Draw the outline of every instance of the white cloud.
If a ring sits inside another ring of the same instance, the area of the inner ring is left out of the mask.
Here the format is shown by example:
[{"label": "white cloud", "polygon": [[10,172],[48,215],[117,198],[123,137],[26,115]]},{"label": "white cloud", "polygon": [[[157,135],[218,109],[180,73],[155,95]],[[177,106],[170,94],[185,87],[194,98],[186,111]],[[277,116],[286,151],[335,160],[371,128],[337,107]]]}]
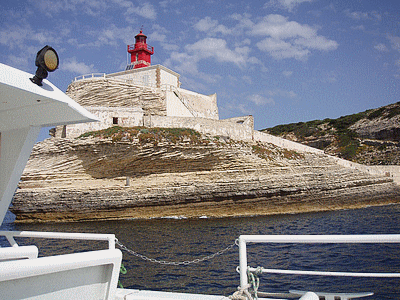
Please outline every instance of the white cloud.
[{"label": "white cloud", "polygon": [[199,21],[193,26],[196,30],[204,32],[208,31],[218,26],[218,22],[217,20],[213,20],[209,17],[205,17]]},{"label": "white cloud", "polygon": [[289,77],[293,75],[293,71],[283,71],[282,73],[285,77]]},{"label": "white cloud", "polygon": [[212,60],[217,63],[224,63],[233,64],[240,68],[250,65],[260,65],[261,63],[257,58],[249,57],[250,48],[247,46],[230,48],[226,40],[225,39],[213,38],[209,37],[200,40],[192,44],[189,44],[184,47],[184,53],[175,51],[170,54],[170,57],[163,63],[168,67],[172,68],[178,72],[185,74],[185,76],[191,75],[208,83],[214,83],[223,79],[220,75],[211,74],[207,74],[199,70],[198,65],[204,60]]},{"label": "white cloud", "polygon": [[382,52],[388,52],[389,50],[386,46],[386,45],[381,43],[376,45],[375,44],[374,48],[379,51]]},{"label": "white cloud", "polygon": [[257,94],[253,94],[248,97],[248,100],[252,102],[258,106],[269,104],[274,105],[275,103],[274,99],[272,98],[267,97]]},{"label": "white cloud", "polygon": [[131,44],[134,40],[134,34],[135,30],[130,26],[121,28],[117,27],[113,24],[100,30],[94,30],[85,32],[90,36],[94,38],[86,39],[90,41],[90,42],[86,44],[78,44],[78,47],[101,47],[109,45],[114,46],[118,46],[121,40],[124,44]]},{"label": "white cloud", "polygon": [[307,25],[304,25],[294,21],[288,21],[288,18],[280,15],[273,14],[266,17],[252,28],[251,33],[256,36],[266,36],[266,38],[256,44],[259,49],[268,53],[273,57],[277,59],[294,58],[298,60],[303,60],[307,59],[311,52],[311,50],[328,51],[335,50],[338,46],[337,42],[317,34],[317,30]]},{"label": "white cloud", "polygon": [[[34,5],[40,10],[48,17],[52,17],[56,14],[62,13],[66,11],[78,13],[81,12],[91,16],[97,16],[108,8],[108,1],[106,0],[61,0],[57,1],[51,0],[42,0],[40,1],[29,1]],[[119,0],[114,2],[120,2]]]},{"label": "white cloud", "polygon": [[174,40],[168,39],[168,35],[170,35],[169,31],[163,27],[156,24],[152,25],[153,32],[148,35],[148,40],[152,42],[151,43],[155,42],[159,42],[164,50],[171,51],[175,51],[179,49],[179,45],[173,44]]},{"label": "white cloud", "polygon": [[153,5],[149,3],[144,3],[141,7],[137,7],[136,9],[137,11],[137,15],[141,16],[148,19],[152,19],[152,20],[156,19],[157,14]]},{"label": "white cloud", "polygon": [[226,105],[222,107],[222,110],[226,113],[230,113],[230,115],[234,115],[238,113],[241,115],[250,115],[254,114],[254,110],[253,112],[246,104],[241,101],[239,103],[235,101],[236,102],[231,102],[224,104]]},{"label": "white cloud", "polygon": [[203,32],[204,32],[209,35],[215,35],[219,33],[224,35],[231,34],[232,30],[228,29],[226,26],[219,24],[218,20],[213,20],[209,17],[205,17],[196,23],[193,27],[197,30]]},{"label": "white cloud", "polygon": [[18,26],[4,27],[0,29],[0,44],[7,46],[11,49],[15,48],[19,48],[23,49],[26,48],[25,44],[29,44],[32,45],[32,42],[41,45],[51,42],[55,43],[59,41],[59,37],[52,32],[47,30],[37,31],[33,29],[28,25],[20,26],[16,25]]},{"label": "white cloud", "polygon": [[276,90],[271,90],[266,92],[269,96],[273,97],[278,96],[284,98],[290,98],[290,99],[298,97],[296,96],[298,95],[294,92],[292,91],[286,91],[279,89],[274,89]]},{"label": "white cloud", "polygon": [[154,20],[156,19],[157,15],[157,13],[153,5],[147,2],[144,3],[139,6],[134,6],[132,2],[124,0],[118,0],[119,3],[120,1],[120,5],[124,7],[125,11],[125,20],[130,23],[132,23],[136,22],[136,17],[139,16],[147,19]]},{"label": "white cloud", "polygon": [[337,82],[337,77],[339,77],[335,71],[330,71],[325,74],[325,75],[320,78],[321,81],[325,83],[333,83]]},{"label": "white cloud", "polygon": [[64,62],[61,62],[60,66],[60,70],[64,70],[79,75],[83,75],[92,73],[96,72],[96,69],[95,69],[93,64],[89,65],[86,65],[86,64],[82,62],[78,62],[76,58],[74,56],[73,58],[69,58],[64,60]]},{"label": "white cloud", "polygon": [[299,46],[293,45],[289,42],[277,39],[267,38],[262,41],[256,44],[258,48],[262,51],[268,52],[273,58],[278,59],[294,58],[300,60],[306,59],[310,52],[308,49],[303,48]]},{"label": "white cloud", "polygon": [[387,37],[391,43],[392,48],[395,50],[400,51],[400,37],[395,36],[390,34],[388,34]]},{"label": "white cloud", "polygon": [[297,97],[296,93],[292,91],[287,91],[280,89],[274,89],[276,90],[271,90],[267,91],[262,94],[253,94],[247,97],[248,100],[258,106],[267,105],[275,105],[277,97],[279,99],[285,98],[286,99],[292,99]]},{"label": "white cloud", "polygon": [[348,16],[348,17],[358,21],[366,20],[370,20],[381,21],[382,19],[382,15],[375,11],[369,12],[362,12],[358,11],[350,12],[350,10],[348,9],[344,11],[345,15]]},{"label": "white cloud", "polygon": [[211,38],[206,38],[188,46],[184,47],[192,56],[196,61],[207,58],[214,58],[220,62],[229,62],[241,66],[246,63],[247,56],[250,50],[248,46],[241,47],[237,47],[232,50],[227,47],[227,43],[225,39]]},{"label": "white cloud", "polygon": [[244,75],[242,78],[242,80],[246,83],[250,85],[254,83],[253,82],[252,77],[248,76],[249,75]]},{"label": "white cloud", "polygon": [[27,56],[23,55],[23,56],[10,55],[7,57],[8,61],[7,63],[12,66],[19,68],[24,68],[28,66],[30,61],[31,65],[32,66],[34,66],[34,62],[33,60],[31,61],[29,60]]},{"label": "white cloud", "polygon": [[172,52],[170,56],[170,58],[165,61],[165,65],[174,69],[180,72],[186,73],[190,74],[195,75],[199,73],[197,65],[199,60],[199,58],[194,57],[186,53]]},{"label": "white cloud", "polygon": [[315,0],[270,0],[270,1],[266,3],[265,7],[275,7],[282,8],[291,12],[298,6],[303,3],[308,2],[312,2]]},{"label": "white cloud", "polygon": [[148,35],[149,40],[154,41],[160,42],[164,42],[165,41],[167,37],[166,35],[156,31],[152,32],[152,33]]},{"label": "white cloud", "polygon": [[326,51],[335,50],[338,46],[337,42],[332,40],[328,40],[328,39],[322,36],[315,36],[311,38],[299,38],[295,39],[293,43],[297,45],[301,46],[305,48],[315,49],[317,50]]},{"label": "white cloud", "polygon": [[252,16],[249,14],[248,13],[240,14],[235,13],[235,14],[230,15],[230,18],[238,22],[233,31],[236,34],[241,32],[246,29],[252,28],[254,25],[253,21],[252,20]]},{"label": "white cloud", "polygon": [[256,24],[252,29],[251,33],[254,35],[259,35],[270,36],[274,38],[284,39],[288,38],[299,37],[309,38],[316,35],[316,30],[311,27],[307,25],[302,25],[294,21],[288,21],[288,18],[281,15],[271,14],[263,18],[263,20]]}]

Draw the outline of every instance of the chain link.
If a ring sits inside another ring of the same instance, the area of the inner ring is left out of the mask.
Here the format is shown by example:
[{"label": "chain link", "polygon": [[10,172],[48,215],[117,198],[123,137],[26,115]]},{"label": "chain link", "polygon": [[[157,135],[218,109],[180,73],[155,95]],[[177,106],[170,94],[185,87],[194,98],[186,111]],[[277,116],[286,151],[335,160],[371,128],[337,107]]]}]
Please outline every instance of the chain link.
[{"label": "chain link", "polygon": [[128,248],[116,239],[116,243],[121,249],[126,251],[131,254],[143,260],[148,261],[153,263],[157,263],[163,265],[170,265],[177,266],[194,264],[202,262],[213,259],[217,256],[221,255],[230,250],[237,245],[237,242],[234,243],[221,250],[210,255],[205,256],[201,258],[196,259],[189,261],[179,261],[181,262],[173,261],[158,260],[156,259],[147,257],[147,256],[140,254]]}]

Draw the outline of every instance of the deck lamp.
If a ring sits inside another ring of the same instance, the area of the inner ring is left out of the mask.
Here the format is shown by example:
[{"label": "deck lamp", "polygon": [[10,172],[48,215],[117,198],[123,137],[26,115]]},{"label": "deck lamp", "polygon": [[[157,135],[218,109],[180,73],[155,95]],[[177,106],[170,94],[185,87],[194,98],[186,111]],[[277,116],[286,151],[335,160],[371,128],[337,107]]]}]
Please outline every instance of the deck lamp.
[{"label": "deck lamp", "polygon": [[34,77],[30,78],[32,82],[40,86],[42,86],[42,80],[48,76],[48,72],[52,72],[56,70],[58,68],[59,64],[59,60],[57,52],[51,47],[47,45],[41,49],[37,54],[35,64],[38,67]]}]

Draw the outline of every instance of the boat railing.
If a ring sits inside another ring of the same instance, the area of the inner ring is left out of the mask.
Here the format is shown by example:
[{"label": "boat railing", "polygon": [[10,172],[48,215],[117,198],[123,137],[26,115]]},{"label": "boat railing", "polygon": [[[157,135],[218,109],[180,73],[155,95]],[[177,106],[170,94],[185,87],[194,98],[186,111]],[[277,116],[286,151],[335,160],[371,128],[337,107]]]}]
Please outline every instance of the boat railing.
[{"label": "boat railing", "polygon": [[272,269],[268,269],[260,267],[256,268],[248,266],[247,257],[247,250],[246,248],[248,243],[271,243],[269,244],[280,243],[291,244],[291,243],[314,244],[354,244],[371,243],[375,244],[386,243],[400,243],[400,234],[390,234],[386,235],[241,235],[238,240],[239,252],[239,264],[238,271],[240,275],[240,285],[241,289],[245,289],[249,285],[248,278],[248,272],[279,274],[306,275],[327,276],[365,277],[379,277],[400,278],[400,273],[365,273],[343,272],[332,272],[310,271],[292,270]]},{"label": "boat railing", "polygon": [[98,78],[103,77],[101,78],[106,78],[106,74],[104,73],[90,73],[92,74],[87,74],[78,76],[74,78],[74,81],[85,80],[89,79]]},{"label": "boat railing", "polygon": [[109,250],[115,250],[115,243],[116,239],[114,234],[104,234],[82,233],[71,233],[49,232],[25,231],[0,231],[0,236],[4,236],[12,247],[20,247],[15,240],[15,238],[33,238],[56,239],[80,240],[93,241],[108,241],[108,246]]},{"label": "boat railing", "polygon": [[[111,234],[69,233],[25,231],[0,231],[0,236],[5,236],[11,247],[0,248],[0,289],[1,299],[42,299],[46,298],[59,299],[83,299],[101,299],[112,300],[116,299],[117,287],[122,257],[121,251],[115,248],[115,236]],[[92,241],[108,241],[108,249],[77,252],[67,254],[38,256],[38,246],[19,246],[15,239],[20,242],[20,238],[77,240]]]}]

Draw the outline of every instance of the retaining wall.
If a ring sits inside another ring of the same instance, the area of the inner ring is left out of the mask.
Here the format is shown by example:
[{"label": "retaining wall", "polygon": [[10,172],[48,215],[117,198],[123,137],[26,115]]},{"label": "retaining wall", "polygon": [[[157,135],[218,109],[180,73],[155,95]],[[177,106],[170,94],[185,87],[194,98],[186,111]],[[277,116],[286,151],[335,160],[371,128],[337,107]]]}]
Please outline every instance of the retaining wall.
[{"label": "retaining wall", "polygon": [[86,132],[92,131],[96,131],[108,128],[114,126],[128,127],[141,126],[143,125],[143,111],[141,107],[133,107],[129,108],[123,107],[102,107],[98,106],[94,107],[90,107],[86,106],[85,108],[92,113],[102,121],[98,122],[94,122],[74,124],[67,125],[61,126],[57,126],[55,134],[56,137],[67,137],[72,138],[77,137]]},{"label": "retaining wall", "polygon": [[289,149],[290,150],[294,150],[300,152],[307,152],[320,154],[324,154],[323,150],[322,150],[308,146],[298,143],[285,139],[269,134],[254,130],[254,141],[257,141],[270,143],[280,147]]},{"label": "retaining wall", "polygon": [[[209,134],[213,136],[224,136],[236,140],[252,141],[253,137],[253,116],[249,116],[239,119],[242,120],[238,123],[236,119],[217,120],[202,118],[180,117],[156,116],[145,116],[144,119],[145,126],[152,127],[188,128],[190,128],[204,134]],[[243,118],[246,120],[242,122]]]},{"label": "retaining wall", "polygon": [[[353,162],[340,158],[333,156],[327,155],[336,161],[337,164],[347,168],[355,169],[372,175],[384,176],[388,177],[392,177],[395,183],[400,184],[400,166],[372,166],[364,165]],[[273,144],[277,146],[301,152],[309,152],[319,154],[324,154],[324,151],[298,143],[265,133],[254,130],[254,141],[267,142]]]}]

